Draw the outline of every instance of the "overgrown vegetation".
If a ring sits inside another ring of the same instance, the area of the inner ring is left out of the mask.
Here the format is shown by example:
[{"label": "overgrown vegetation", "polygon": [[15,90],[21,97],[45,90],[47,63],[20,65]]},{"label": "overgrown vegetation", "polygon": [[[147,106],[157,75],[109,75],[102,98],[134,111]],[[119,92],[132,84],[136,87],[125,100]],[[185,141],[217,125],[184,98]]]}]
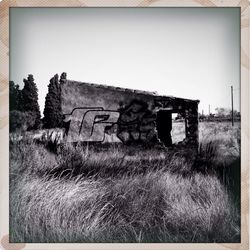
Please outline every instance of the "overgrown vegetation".
[{"label": "overgrown vegetation", "polygon": [[29,74],[27,79],[23,79],[24,85],[22,90],[19,89],[19,85],[15,85],[14,81],[10,81],[10,87],[9,92],[10,96],[10,132],[17,131],[25,131],[33,129],[38,129],[41,125],[41,120],[40,108],[38,102],[38,90],[35,82],[34,81],[33,75]]},{"label": "overgrown vegetation", "polygon": [[61,90],[60,85],[62,77],[66,77],[66,73],[62,73],[60,81],[59,82],[58,75],[57,73],[54,77],[53,76],[50,80],[50,84],[48,86],[48,92],[46,96],[44,112],[44,116],[43,120],[44,128],[52,128],[61,127],[63,122],[63,117],[61,107]]},{"label": "overgrown vegetation", "polygon": [[42,127],[47,129],[52,128],[61,128],[63,121],[63,117],[61,107],[61,90],[60,85],[63,79],[66,79],[66,74],[65,72],[61,74],[60,81],[58,78],[58,74],[54,75],[50,80],[48,87],[48,92],[46,96],[44,111],[44,116],[41,120],[40,108],[38,102],[38,90],[35,82],[34,81],[33,75],[29,74],[27,79],[23,79],[24,85],[23,89],[19,89],[19,85],[14,83],[13,81],[9,81],[10,116],[10,132],[24,132],[30,130],[42,129]]},{"label": "overgrown vegetation", "polygon": [[200,123],[200,145],[198,156],[193,155],[187,150],[166,149],[161,146],[155,146],[150,148],[119,145],[67,145],[59,146],[55,143],[40,144],[30,140],[10,142],[10,242],[240,242],[240,209],[239,180],[240,166],[239,162],[240,150],[240,131],[239,124],[232,128],[229,123]]}]

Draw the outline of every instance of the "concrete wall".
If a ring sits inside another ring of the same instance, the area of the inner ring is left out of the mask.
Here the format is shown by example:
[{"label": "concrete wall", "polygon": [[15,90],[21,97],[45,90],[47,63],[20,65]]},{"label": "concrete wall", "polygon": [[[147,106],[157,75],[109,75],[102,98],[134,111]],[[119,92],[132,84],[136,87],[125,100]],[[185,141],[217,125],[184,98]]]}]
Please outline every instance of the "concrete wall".
[{"label": "concrete wall", "polygon": [[194,144],[198,144],[198,101],[194,101],[178,98],[162,96],[158,96],[154,93],[111,87],[68,80],[61,78],[61,97],[62,111],[65,116],[66,140],[70,142],[82,141],[97,142],[121,142],[125,143],[138,142],[154,143],[158,141],[158,136],[156,123],[157,111],[163,109],[172,112],[179,112],[186,116],[186,138],[185,143]]}]

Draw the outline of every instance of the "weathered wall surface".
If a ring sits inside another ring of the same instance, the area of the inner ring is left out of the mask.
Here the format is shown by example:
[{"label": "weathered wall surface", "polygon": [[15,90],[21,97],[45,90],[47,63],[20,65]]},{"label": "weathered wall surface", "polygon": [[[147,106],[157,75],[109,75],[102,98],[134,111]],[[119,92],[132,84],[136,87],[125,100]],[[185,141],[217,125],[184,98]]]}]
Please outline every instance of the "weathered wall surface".
[{"label": "weathered wall surface", "polygon": [[161,109],[182,113],[187,117],[186,128],[186,141],[196,143],[198,136],[197,132],[198,128],[198,113],[197,111],[198,103],[196,102],[184,99],[164,96],[157,96],[155,93],[131,90],[92,84],[77,82],[64,79],[61,83],[61,97],[62,111],[65,116],[66,132],[67,135],[66,140],[72,142],[80,141],[101,142],[122,142],[126,143],[135,142],[157,142],[157,137],[156,120],[157,112]]},{"label": "weathered wall surface", "polygon": [[67,80],[62,85],[61,91],[62,97],[62,111],[66,116],[66,121],[70,121],[70,128],[68,131],[68,141],[106,141],[110,140],[115,141],[120,141],[124,142],[145,140],[150,141],[155,135],[154,126],[155,115],[153,111],[154,109],[154,95],[147,95],[133,92],[129,90],[125,91],[118,89],[76,82]]}]

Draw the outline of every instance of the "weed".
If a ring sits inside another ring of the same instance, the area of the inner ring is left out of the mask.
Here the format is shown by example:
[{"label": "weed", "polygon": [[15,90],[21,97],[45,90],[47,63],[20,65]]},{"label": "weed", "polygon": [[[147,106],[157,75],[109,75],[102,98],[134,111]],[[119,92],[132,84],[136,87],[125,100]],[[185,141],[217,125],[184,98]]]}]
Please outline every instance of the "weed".
[{"label": "weed", "polygon": [[239,172],[239,165],[235,165],[239,158],[239,128],[232,128],[226,124],[200,123],[200,145],[198,155],[192,158],[188,150],[182,150],[178,151],[157,146],[147,147],[140,146],[112,145],[63,144],[59,146],[56,142],[51,146],[30,140],[13,141],[10,145],[10,242],[45,242],[49,243],[58,242],[196,242],[240,242],[239,185],[234,184],[240,179],[234,174]]}]

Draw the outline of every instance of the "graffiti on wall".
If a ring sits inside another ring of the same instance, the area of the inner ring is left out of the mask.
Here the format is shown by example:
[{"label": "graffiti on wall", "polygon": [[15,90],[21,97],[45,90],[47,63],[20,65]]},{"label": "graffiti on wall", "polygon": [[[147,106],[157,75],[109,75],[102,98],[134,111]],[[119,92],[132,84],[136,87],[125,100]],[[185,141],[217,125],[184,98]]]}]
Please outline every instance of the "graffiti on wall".
[{"label": "graffiti on wall", "polygon": [[82,141],[91,142],[89,141],[96,142],[103,142],[105,139],[105,135],[106,127],[111,128],[117,121],[119,117],[119,112],[111,110],[105,110],[101,107],[84,107],[82,108],[76,108],[69,114],[65,115],[66,133],[68,142]]},{"label": "graffiti on wall", "polygon": [[128,105],[120,109],[120,116],[118,122],[118,126],[117,137],[123,142],[130,142],[149,141],[154,138],[155,132],[154,134],[154,129],[155,125],[154,122],[156,117],[148,108],[147,103],[138,100],[134,100]]},{"label": "graffiti on wall", "polygon": [[124,143],[144,141],[149,141],[154,138],[155,133],[154,130],[155,125],[154,122],[156,118],[154,114],[148,109],[148,105],[144,102],[135,100],[128,105],[119,108],[119,110],[107,110],[102,107],[82,107],[73,109],[71,113],[65,115],[65,124],[67,139],[70,142],[80,141],[93,142],[103,142],[105,139],[105,135],[115,134],[118,139]]}]

